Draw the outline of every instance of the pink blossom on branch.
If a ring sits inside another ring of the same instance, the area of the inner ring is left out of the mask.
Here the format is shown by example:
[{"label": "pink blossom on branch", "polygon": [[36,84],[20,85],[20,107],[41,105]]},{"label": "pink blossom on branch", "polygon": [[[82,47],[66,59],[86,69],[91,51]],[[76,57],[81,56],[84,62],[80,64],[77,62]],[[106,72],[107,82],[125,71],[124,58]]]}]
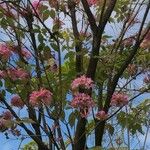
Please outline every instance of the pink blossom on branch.
[{"label": "pink blossom on branch", "polygon": [[38,9],[39,5],[40,7],[40,1],[38,0],[36,0],[32,2],[32,6],[33,6],[35,10]]},{"label": "pink blossom on branch", "polygon": [[8,125],[8,121],[11,121],[13,118],[13,116],[10,111],[7,111],[3,112],[3,113],[0,117],[1,117],[0,120],[0,131],[5,131],[6,130]]},{"label": "pink blossom on branch", "polygon": [[12,97],[11,101],[11,105],[19,108],[23,108],[24,104],[24,103],[20,97],[21,96],[16,95]]},{"label": "pink blossom on branch", "polygon": [[22,80],[29,78],[29,74],[24,70],[21,68],[9,68],[8,70],[7,68],[7,73],[9,77],[13,80],[19,80],[17,79]]},{"label": "pink blossom on branch", "polygon": [[87,117],[89,113],[89,110],[93,107],[94,107],[95,104],[92,98],[88,95],[84,93],[79,93],[75,94],[73,99],[71,103],[71,105],[72,107],[80,110],[80,113],[81,117]]},{"label": "pink blossom on branch", "polygon": [[87,0],[90,7],[91,6],[97,4],[97,0]]},{"label": "pink blossom on branch", "polygon": [[96,115],[96,118],[99,120],[105,120],[108,116],[108,114],[104,111],[103,110],[99,111]]},{"label": "pink blossom on branch", "polygon": [[115,93],[112,95],[111,102],[111,106],[113,106],[120,107],[128,104],[128,96],[126,94],[122,93]]},{"label": "pink blossom on branch", "polygon": [[3,111],[2,118],[6,120],[10,120],[13,119],[13,116],[10,111],[5,111],[4,113]]},{"label": "pink blossom on branch", "polygon": [[11,50],[8,48],[10,47],[5,44],[0,44],[0,58],[5,59],[5,60],[9,59],[9,58],[12,54]]},{"label": "pink blossom on branch", "polygon": [[29,101],[31,105],[37,107],[41,105],[42,103],[46,105],[50,105],[52,100],[52,94],[49,90],[42,88],[38,91],[34,91],[30,94],[30,98]]},{"label": "pink blossom on branch", "polygon": [[71,85],[72,90],[73,90],[81,86],[82,87],[87,88],[85,89],[89,89],[93,87],[93,83],[92,79],[87,77],[84,75],[80,77],[79,77],[74,80],[73,81]]}]

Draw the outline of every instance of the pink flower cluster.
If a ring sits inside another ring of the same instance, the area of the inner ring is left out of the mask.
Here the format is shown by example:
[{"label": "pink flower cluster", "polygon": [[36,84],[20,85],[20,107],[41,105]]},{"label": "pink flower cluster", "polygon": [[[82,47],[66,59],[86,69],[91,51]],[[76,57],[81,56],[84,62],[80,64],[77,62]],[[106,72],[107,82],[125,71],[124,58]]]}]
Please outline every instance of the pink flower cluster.
[{"label": "pink flower cluster", "polygon": [[97,4],[97,0],[87,0],[90,7],[91,6]]},{"label": "pink flower cluster", "polygon": [[5,60],[9,59],[9,58],[12,54],[12,53],[9,48],[10,47],[5,44],[0,44],[0,58],[5,59]]},{"label": "pink flower cluster", "polygon": [[34,9],[37,9],[39,7],[40,1],[38,0],[36,0],[32,2],[32,7],[33,5]]},{"label": "pink flower cluster", "polygon": [[20,51],[20,47],[19,47],[15,45],[11,45],[9,46],[10,50],[11,51],[16,54],[20,55],[26,59],[32,58],[30,57],[32,56],[31,53],[28,51],[30,50],[28,50],[24,48],[23,47]]},{"label": "pink flower cluster", "polygon": [[21,96],[16,95],[12,97],[11,101],[11,105],[15,107],[22,108],[23,108],[24,104],[24,103],[20,97]]},{"label": "pink flower cluster", "polygon": [[5,111],[4,113],[3,111],[2,118],[6,120],[10,120],[13,119],[13,116],[10,111]]},{"label": "pink flower cluster", "polygon": [[7,71],[8,76],[13,80],[19,80],[17,79],[21,80],[26,79],[30,76],[29,75],[26,71],[21,68],[9,68]]},{"label": "pink flower cluster", "polygon": [[78,93],[76,94],[75,94],[73,99],[71,103],[71,106],[74,108],[76,108],[80,110],[80,113],[81,117],[87,117],[87,116],[89,113],[90,108],[94,107],[95,103],[94,102],[90,96],[84,93]]},{"label": "pink flower cluster", "polygon": [[105,111],[102,110],[100,111],[96,114],[96,118],[99,120],[103,120],[107,119],[108,115]]},{"label": "pink flower cluster", "polygon": [[73,81],[71,85],[72,90],[73,90],[79,87],[79,86],[83,87],[87,89],[89,89],[93,87],[93,80],[92,82],[91,78],[89,78],[84,75],[83,75],[79,77],[74,80]]},{"label": "pink flower cluster", "polygon": [[3,112],[2,116],[1,114],[0,123],[0,131],[7,129],[6,128],[7,122],[13,119],[13,116],[10,111],[5,111],[7,112]]},{"label": "pink flower cluster", "polygon": [[20,54],[17,49],[19,48],[16,46],[9,45],[5,43],[6,44],[1,43],[3,44],[0,44],[0,58],[4,60],[8,60],[12,55],[14,53],[22,55],[23,57],[27,59],[31,58],[31,54],[28,50],[24,49],[23,48],[20,52]]},{"label": "pink flower cluster", "polygon": [[0,79],[3,79],[8,77],[12,79],[14,81],[20,79],[18,80],[23,80],[29,78],[29,73],[28,73],[24,70],[21,68],[9,68],[9,69],[2,71],[4,70],[0,70]]},{"label": "pink flower cluster", "polygon": [[128,104],[128,96],[126,94],[122,93],[117,93],[117,92],[113,94],[111,100],[111,106],[113,106],[120,107]]},{"label": "pink flower cluster", "polygon": [[38,91],[33,91],[30,95],[30,100],[29,101],[32,106],[37,107],[41,105],[42,103],[46,105],[50,105],[52,100],[52,94],[49,90],[42,88]]}]

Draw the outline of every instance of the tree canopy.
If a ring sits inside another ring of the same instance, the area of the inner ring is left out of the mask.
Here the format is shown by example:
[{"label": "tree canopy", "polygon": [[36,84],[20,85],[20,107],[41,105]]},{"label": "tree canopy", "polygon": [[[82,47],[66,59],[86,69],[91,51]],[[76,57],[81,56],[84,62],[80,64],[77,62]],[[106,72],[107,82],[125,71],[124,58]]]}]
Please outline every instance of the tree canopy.
[{"label": "tree canopy", "polygon": [[[22,146],[24,150],[30,149],[47,150],[60,149],[64,150],[103,149],[131,149],[135,147],[145,149],[146,147],[149,130],[150,120],[150,54],[150,0],[10,0],[0,0],[0,105],[1,109],[0,120],[0,131],[9,139],[13,136],[22,142],[28,137],[32,140],[29,144]],[[142,134],[144,141],[141,146],[139,138]]]}]

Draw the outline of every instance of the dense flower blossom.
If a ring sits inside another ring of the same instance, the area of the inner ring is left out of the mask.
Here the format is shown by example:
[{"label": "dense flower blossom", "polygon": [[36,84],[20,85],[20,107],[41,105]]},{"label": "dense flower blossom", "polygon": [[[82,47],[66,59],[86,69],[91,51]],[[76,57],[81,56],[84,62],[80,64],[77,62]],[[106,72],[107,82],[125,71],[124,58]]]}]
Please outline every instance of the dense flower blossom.
[{"label": "dense flower blossom", "polygon": [[13,80],[19,80],[17,79],[21,80],[26,79],[30,76],[29,75],[26,71],[21,68],[11,68],[7,69],[7,75]]},{"label": "dense flower blossom", "polygon": [[111,102],[111,106],[113,106],[120,107],[128,104],[128,96],[126,94],[122,93],[115,93],[112,95]]},{"label": "dense flower blossom", "polygon": [[30,104],[33,106],[37,107],[41,105],[41,103],[44,103],[46,105],[50,105],[52,98],[52,93],[48,90],[42,88],[38,91],[33,91],[30,95]]},{"label": "dense flower blossom", "polygon": [[99,111],[96,115],[96,118],[100,120],[105,120],[108,116],[108,114],[104,111],[103,110]]},{"label": "dense flower blossom", "polygon": [[2,59],[6,59],[7,60],[12,54],[11,50],[8,48],[10,47],[5,44],[0,44],[0,56]]},{"label": "dense flower blossom", "polygon": [[16,107],[21,108],[24,106],[24,103],[20,97],[21,96],[16,95],[12,97],[11,101],[11,105]]},{"label": "dense flower blossom", "polygon": [[3,111],[2,118],[6,120],[10,120],[13,119],[13,116],[10,111],[5,111],[4,113]]},{"label": "dense flower blossom", "polygon": [[89,89],[93,87],[93,80],[92,82],[91,78],[89,78],[84,75],[82,76],[77,78],[72,82],[71,86],[72,90],[73,90],[79,87],[80,86],[85,87],[83,88]]},{"label": "dense flower blossom", "polygon": [[74,96],[73,101],[72,99],[71,105],[72,107],[80,110],[81,117],[87,117],[87,116],[89,113],[90,108],[94,107],[95,103],[94,102],[90,96],[84,93],[76,93]]}]

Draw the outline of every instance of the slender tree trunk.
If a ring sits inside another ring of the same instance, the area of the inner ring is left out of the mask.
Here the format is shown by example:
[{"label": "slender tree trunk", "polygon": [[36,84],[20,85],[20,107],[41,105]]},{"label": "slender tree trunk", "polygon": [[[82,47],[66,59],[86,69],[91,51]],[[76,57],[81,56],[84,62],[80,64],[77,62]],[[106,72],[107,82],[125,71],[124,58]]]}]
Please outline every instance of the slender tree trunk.
[{"label": "slender tree trunk", "polygon": [[84,118],[82,118],[80,117],[77,124],[77,128],[74,142],[75,142],[74,146],[74,150],[84,150],[85,148],[86,139],[85,128],[87,120]]},{"label": "slender tree trunk", "polygon": [[99,122],[99,120],[96,120],[95,123],[96,123],[95,134],[95,145],[98,146],[102,146],[103,133],[104,133],[105,122],[103,121],[104,122]]}]

